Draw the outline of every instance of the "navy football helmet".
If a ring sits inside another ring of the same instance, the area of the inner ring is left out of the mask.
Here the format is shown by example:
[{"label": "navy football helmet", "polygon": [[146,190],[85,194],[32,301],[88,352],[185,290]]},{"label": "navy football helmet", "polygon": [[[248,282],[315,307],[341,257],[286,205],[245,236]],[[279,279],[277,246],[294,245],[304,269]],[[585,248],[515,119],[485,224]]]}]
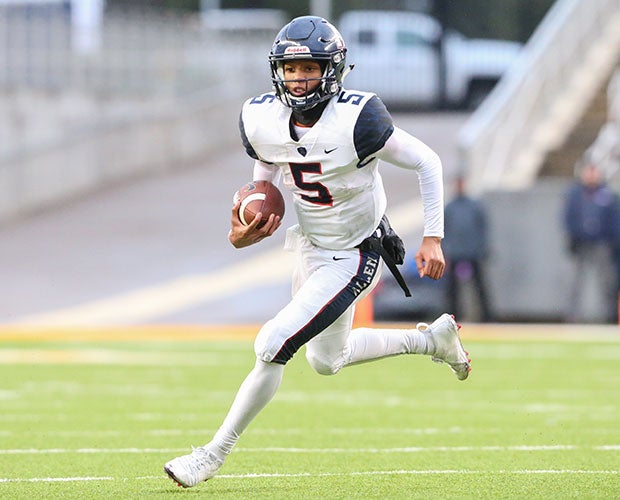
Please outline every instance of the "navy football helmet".
[{"label": "navy football helmet", "polygon": [[[346,48],[343,40],[337,29],[325,19],[315,16],[303,16],[294,19],[280,30],[274,41],[269,57],[273,86],[277,97],[286,105],[295,110],[304,111],[309,109],[339,93],[342,87],[343,78],[346,73]],[[315,60],[322,66],[323,72],[320,85],[312,92],[300,97],[293,96],[285,87],[284,63],[288,60],[310,59]]]}]

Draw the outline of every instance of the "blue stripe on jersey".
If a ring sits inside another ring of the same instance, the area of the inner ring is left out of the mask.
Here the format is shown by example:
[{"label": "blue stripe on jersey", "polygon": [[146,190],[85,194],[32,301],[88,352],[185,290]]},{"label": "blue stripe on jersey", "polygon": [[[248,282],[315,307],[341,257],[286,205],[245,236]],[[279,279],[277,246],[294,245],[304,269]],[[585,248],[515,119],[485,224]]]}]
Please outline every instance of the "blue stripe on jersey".
[{"label": "blue stripe on jersey", "polygon": [[255,160],[260,160],[256,152],[250,142],[245,131],[245,127],[243,121],[243,116],[242,111],[239,117],[239,128],[242,142],[248,155]]},{"label": "blue stripe on jersey", "polygon": [[286,364],[303,345],[327,328],[347,310],[358,296],[370,285],[378,270],[380,261],[380,257],[377,252],[360,250],[360,262],[356,273],[345,287],[339,292],[305,325],[298,331],[286,340],[284,344],[272,361],[279,364]]},{"label": "blue stripe on jersey", "polygon": [[377,96],[374,96],[367,101],[359,115],[354,130],[354,143],[357,155],[361,163],[371,155],[380,150],[393,132],[394,128],[391,116],[387,110],[384,104]]}]

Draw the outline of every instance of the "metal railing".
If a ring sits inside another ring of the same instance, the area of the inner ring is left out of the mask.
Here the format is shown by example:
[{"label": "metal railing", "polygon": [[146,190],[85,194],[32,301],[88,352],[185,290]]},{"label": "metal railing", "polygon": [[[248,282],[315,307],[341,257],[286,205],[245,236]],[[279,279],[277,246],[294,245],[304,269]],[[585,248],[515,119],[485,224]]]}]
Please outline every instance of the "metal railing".
[{"label": "metal railing", "polygon": [[536,178],[546,153],[559,145],[574,124],[597,89],[617,63],[620,52],[620,0],[558,0],[528,42],[515,64],[507,73],[489,97],[474,113],[461,130],[459,141],[461,160],[470,180],[469,185],[479,191],[494,189],[519,189],[529,186]]},{"label": "metal railing", "polygon": [[111,10],[106,13],[98,33],[90,35],[98,39],[93,48],[87,51],[77,49],[77,38],[80,34],[73,25],[65,8],[50,8],[43,11],[19,10],[0,5],[0,88],[77,89],[105,94],[178,97],[238,85],[245,92],[255,90],[257,75],[267,75],[266,57],[273,36],[272,32],[226,31],[205,25],[199,14],[145,10]]},{"label": "metal railing", "polygon": [[615,71],[609,83],[607,91],[608,101],[608,119],[599,132],[596,138],[592,144],[583,155],[588,159],[599,165],[604,172],[608,180],[613,183],[615,187],[620,189],[620,68]]},{"label": "metal railing", "polygon": [[[76,33],[65,8],[50,8],[42,12],[6,9],[0,4],[0,212],[0,223],[125,180],[200,161],[227,145],[238,144],[237,119],[242,100],[270,87],[267,56],[274,34],[262,26],[244,30],[226,23],[210,28],[199,15],[123,9],[106,11],[101,27],[92,45],[76,43]],[[54,6],[63,5],[63,0],[54,1]]]}]

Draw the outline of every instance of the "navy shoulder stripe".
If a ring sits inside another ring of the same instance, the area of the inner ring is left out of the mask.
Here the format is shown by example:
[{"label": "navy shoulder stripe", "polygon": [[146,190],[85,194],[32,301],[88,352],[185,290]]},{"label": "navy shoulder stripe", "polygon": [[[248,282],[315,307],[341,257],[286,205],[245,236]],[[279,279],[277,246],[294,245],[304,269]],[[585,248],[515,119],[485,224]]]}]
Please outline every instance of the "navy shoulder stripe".
[{"label": "navy shoulder stripe", "polygon": [[393,132],[394,128],[392,118],[384,104],[377,96],[374,96],[368,100],[357,119],[354,130],[354,143],[357,155],[361,162],[381,149]]},{"label": "navy shoulder stripe", "polygon": [[243,120],[243,112],[240,113],[239,120],[239,128],[242,142],[248,155],[255,160],[260,160],[256,152],[250,142],[245,131]]}]

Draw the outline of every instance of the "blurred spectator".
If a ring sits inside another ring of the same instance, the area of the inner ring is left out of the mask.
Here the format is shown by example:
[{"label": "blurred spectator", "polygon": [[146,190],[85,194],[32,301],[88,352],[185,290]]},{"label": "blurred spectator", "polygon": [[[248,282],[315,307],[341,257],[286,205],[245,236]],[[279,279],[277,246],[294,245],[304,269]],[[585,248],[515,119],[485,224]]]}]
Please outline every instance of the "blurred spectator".
[{"label": "blurred spectator", "polygon": [[446,270],[445,275],[449,309],[458,319],[462,317],[465,309],[463,300],[465,284],[471,282],[475,291],[480,321],[485,322],[492,320],[492,315],[487,286],[485,280],[485,261],[489,251],[488,224],[485,206],[480,201],[472,198],[466,194],[465,183],[463,177],[458,177],[455,182],[455,196],[445,208],[445,237],[442,243],[446,264]]},{"label": "blurred spectator", "polygon": [[615,218],[615,222],[613,228],[614,235],[613,240],[613,253],[612,257],[614,262],[614,269],[616,277],[615,282],[614,298],[616,302],[614,309],[612,312],[612,321],[620,324],[620,320],[619,316],[620,312],[620,208],[618,208],[618,213]]},{"label": "blurred spectator", "polygon": [[618,302],[617,289],[617,273],[613,271],[615,267],[614,258],[616,230],[620,216],[620,205],[616,193],[607,186],[600,167],[588,160],[579,170],[579,177],[568,191],[565,202],[564,225],[568,238],[568,247],[575,266],[566,319],[571,322],[587,321],[586,295],[588,279],[594,278],[599,297],[596,303],[600,303],[602,309],[599,320],[612,323],[617,321]]}]

